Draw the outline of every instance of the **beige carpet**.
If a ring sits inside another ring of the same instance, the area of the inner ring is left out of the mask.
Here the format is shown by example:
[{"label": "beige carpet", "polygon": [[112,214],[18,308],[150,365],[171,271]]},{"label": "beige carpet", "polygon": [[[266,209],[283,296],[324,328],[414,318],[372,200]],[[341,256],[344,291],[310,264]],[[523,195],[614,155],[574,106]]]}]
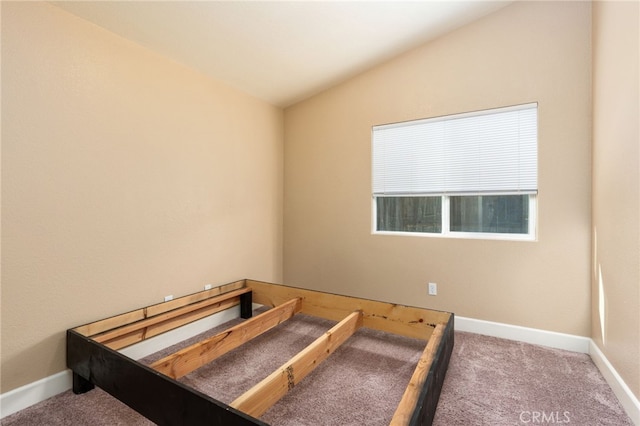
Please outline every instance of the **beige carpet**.
[{"label": "beige carpet", "polygon": [[602,426],[606,425],[629,426],[633,425],[603,377],[588,355],[473,334],[457,332],[456,343],[434,421],[436,426],[567,424],[585,426]]},{"label": "beige carpet", "polygon": [[[456,342],[434,422],[438,426],[463,425],[528,425],[533,424],[632,425],[605,381],[588,356],[478,335],[458,332],[455,337]],[[351,339],[284,398],[263,416],[262,420],[274,425],[387,425],[424,345],[419,341],[392,336],[362,328]],[[235,351],[184,377],[182,381],[222,401],[229,402],[313,340],[331,326],[331,322],[299,315],[275,331],[267,333],[239,351]],[[147,425],[151,423],[98,388],[86,394],[76,395],[69,391],[1,420],[1,425]],[[174,346],[144,359],[150,362],[176,350]]]}]

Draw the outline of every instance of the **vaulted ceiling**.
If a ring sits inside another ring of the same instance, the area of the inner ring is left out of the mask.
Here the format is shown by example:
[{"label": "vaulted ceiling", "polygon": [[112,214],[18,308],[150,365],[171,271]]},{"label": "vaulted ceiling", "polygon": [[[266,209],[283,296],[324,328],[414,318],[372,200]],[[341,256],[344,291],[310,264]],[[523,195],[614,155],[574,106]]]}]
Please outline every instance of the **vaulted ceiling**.
[{"label": "vaulted ceiling", "polygon": [[51,3],[101,27],[277,106],[285,107],[341,82],[373,66],[508,5],[508,1],[201,1],[65,1]]}]

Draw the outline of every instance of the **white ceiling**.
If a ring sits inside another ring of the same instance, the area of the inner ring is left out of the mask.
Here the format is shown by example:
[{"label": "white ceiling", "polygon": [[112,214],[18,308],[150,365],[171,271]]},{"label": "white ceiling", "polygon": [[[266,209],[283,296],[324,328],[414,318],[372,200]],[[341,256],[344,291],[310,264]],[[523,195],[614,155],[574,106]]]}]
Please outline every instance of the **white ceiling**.
[{"label": "white ceiling", "polygon": [[510,1],[477,1],[470,1],[160,1],[68,1],[52,3],[72,13],[167,57],[223,81],[232,86],[275,105],[285,107],[319,92],[386,60],[508,5]]}]

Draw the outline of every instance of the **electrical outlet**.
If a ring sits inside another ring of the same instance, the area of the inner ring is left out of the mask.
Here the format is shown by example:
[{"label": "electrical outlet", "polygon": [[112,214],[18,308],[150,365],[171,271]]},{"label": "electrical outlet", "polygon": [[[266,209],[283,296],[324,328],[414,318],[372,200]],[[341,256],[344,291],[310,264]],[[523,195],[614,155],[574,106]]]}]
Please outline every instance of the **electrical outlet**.
[{"label": "electrical outlet", "polygon": [[164,301],[167,302],[173,300],[173,295],[169,295],[164,297]]},{"label": "electrical outlet", "polygon": [[212,289],[212,284],[207,284],[204,286],[204,290],[208,290]]},{"label": "electrical outlet", "polygon": [[435,283],[430,283],[432,282],[428,283],[428,294],[433,296],[437,295],[437,284]]}]

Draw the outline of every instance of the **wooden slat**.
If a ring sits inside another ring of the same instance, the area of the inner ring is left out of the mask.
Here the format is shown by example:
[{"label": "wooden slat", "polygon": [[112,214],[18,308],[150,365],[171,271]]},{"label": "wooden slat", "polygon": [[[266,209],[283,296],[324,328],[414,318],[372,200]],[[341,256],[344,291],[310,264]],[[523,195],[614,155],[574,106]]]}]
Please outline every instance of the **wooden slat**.
[{"label": "wooden slat", "polygon": [[253,290],[253,302],[269,306],[275,306],[294,297],[301,297],[303,301],[302,313],[334,320],[339,320],[355,310],[363,311],[363,323],[365,327],[427,341],[437,324],[446,324],[450,317],[450,313],[421,308],[400,305],[326,293],[250,280],[246,280],[246,285]]},{"label": "wooden slat", "polygon": [[211,306],[218,305],[228,299],[234,298],[251,291],[247,288],[231,291],[219,296],[214,297],[169,311],[164,313],[152,316],[140,321],[111,330],[93,337],[94,340],[101,343],[109,341],[123,335],[129,334],[138,330],[144,329],[152,325],[157,324],[193,311],[196,311],[207,306]]},{"label": "wooden slat", "polygon": [[185,306],[208,299],[212,297],[225,294],[237,290],[243,289],[245,286],[245,280],[240,280],[235,282],[216,287],[211,289],[185,296],[176,299],[147,307],[147,314],[149,317],[157,315]]},{"label": "wooden slat", "polygon": [[404,426],[408,424],[416,407],[419,396],[425,382],[436,352],[442,339],[446,325],[442,324],[438,324],[431,336],[420,358],[412,376],[400,402],[395,412],[390,425],[395,426]]},{"label": "wooden slat", "polygon": [[87,337],[90,337],[105,331],[135,322],[144,319],[146,314],[146,309],[144,308],[122,314],[92,323],[77,327],[73,330]]},{"label": "wooden slat", "polygon": [[240,280],[235,282],[223,285],[210,289],[175,299],[171,301],[161,303],[98,321],[74,328],[75,331],[87,337],[90,337],[103,332],[139,321],[152,316],[178,308],[231,291],[245,287],[245,280]]},{"label": "wooden slat", "polygon": [[301,310],[301,298],[296,298],[282,304],[214,336],[183,349],[152,364],[152,368],[175,379],[179,378],[195,370],[267,331],[290,318]]},{"label": "wooden slat", "polygon": [[234,297],[212,305],[203,307],[197,310],[191,311],[179,316],[170,318],[162,322],[152,324],[147,327],[135,330],[127,334],[120,335],[108,341],[102,342],[105,346],[115,350],[118,350],[130,345],[160,334],[197,320],[234,307],[240,304],[240,297]]},{"label": "wooden slat", "polygon": [[328,331],[251,389],[232,402],[230,406],[255,417],[259,417],[305,377],[332,353],[358,329],[362,326],[362,312],[358,311],[352,313]]}]

